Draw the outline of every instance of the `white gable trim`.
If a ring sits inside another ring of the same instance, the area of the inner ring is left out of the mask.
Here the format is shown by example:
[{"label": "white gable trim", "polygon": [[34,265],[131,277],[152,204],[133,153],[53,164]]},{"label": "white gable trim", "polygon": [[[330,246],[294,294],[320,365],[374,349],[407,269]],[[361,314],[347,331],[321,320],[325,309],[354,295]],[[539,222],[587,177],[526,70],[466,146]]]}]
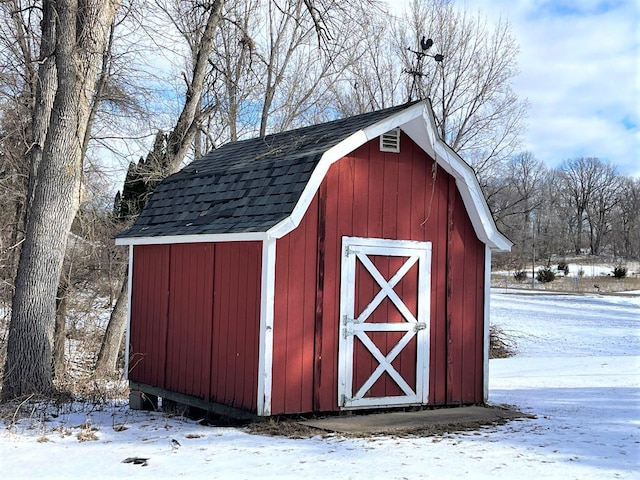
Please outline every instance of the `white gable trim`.
[{"label": "white gable trim", "polygon": [[442,140],[437,134],[435,119],[430,105],[426,100],[409,107],[353,134],[324,153],[312,174],[291,215],[267,231],[269,236],[280,238],[295,229],[302,219],[332,164],[349,154],[368,141],[398,126],[448,173],[456,179],[456,183],[478,238],[492,249],[506,251],[510,250],[512,243],[498,231],[480,188],[473,169]]},{"label": "white gable trim", "polygon": [[457,187],[460,193],[478,238],[494,250],[503,251],[509,251],[513,243],[498,231],[475,174],[471,166],[467,163],[441,139],[437,135],[436,124],[432,109],[425,107],[425,120],[429,123],[431,132],[436,140],[434,146],[435,156],[433,157],[439,165],[455,178]]}]

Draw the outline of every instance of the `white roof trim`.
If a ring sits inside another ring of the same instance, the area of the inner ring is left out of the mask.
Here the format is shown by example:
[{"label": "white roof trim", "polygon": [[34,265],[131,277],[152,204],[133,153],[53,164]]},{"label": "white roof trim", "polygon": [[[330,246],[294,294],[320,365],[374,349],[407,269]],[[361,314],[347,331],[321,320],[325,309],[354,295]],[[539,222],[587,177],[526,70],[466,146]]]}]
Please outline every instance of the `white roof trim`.
[{"label": "white roof trim", "polygon": [[258,232],[223,234],[179,235],[156,237],[133,237],[116,239],[116,245],[137,245],[237,241],[261,241],[273,238],[280,238],[295,229],[301,221],[332,164],[349,154],[367,142],[394,128],[400,127],[418,146],[437,162],[437,164],[456,179],[456,183],[478,238],[493,250],[509,251],[513,243],[499,232],[492,217],[472,168],[438,136],[434,116],[429,102],[425,100],[413,105],[353,134],[324,152],[305,187],[291,215],[272,227],[266,232]]},{"label": "white roof trim", "polygon": [[473,169],[437,135],[435,119],[430,105],[426,100],[409,107],[353,134],[324,153],[312,174],[291,215],[270,229],[267,233],[276,238],[282,237],[297,227],[302,219],[332,164],[355,150],[368,141],[398,126],[448,173],[456,179],[456,183],[478,238],[493,250],[509,251],[513,243],[498,231],[478,183]]},{"label": "white roof trim", "polygon": [[355,150],[362,145],[375,138],[422,115],[424,104],[420,102],[351,135],[325,152],[322,156],[305,187],[291,215],[268,230],[269,235],[279,239],[297,227],[302,219],[326,175],[331,165]]},{"label": "white roof trim", "polygon": [[248,241],[262,241],[269,238],[268,234],[264,232],[249,232],[245,233],[213,234],[185,235],[160,236],[156,237],[134,237],[116,238],[115,245],[143,245],[166,244],[191,243],[204,243],[225,242]]},{"label": "white roof trim", "polygon": [[471,166],[467,163],[437,135],[435,119],[431,108],[425,108],[425,118],[429,123],[436,140],[434,147],[435,153],[434,160],[456,179],[456,183],[478,238],[486,244],[493,250],[504,251],[509,251],[513,243],[498,230],[483,194],[474,171]]}]

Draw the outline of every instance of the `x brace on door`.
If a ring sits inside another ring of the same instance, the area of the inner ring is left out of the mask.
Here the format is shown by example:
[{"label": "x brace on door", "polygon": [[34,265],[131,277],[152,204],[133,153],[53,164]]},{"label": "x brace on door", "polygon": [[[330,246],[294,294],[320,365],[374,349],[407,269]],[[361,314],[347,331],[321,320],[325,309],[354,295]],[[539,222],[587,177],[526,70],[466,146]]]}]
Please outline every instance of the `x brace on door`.
[{"label": "x brace on door", "polygon": [[[428,384],[429,296],[431,243],[425,242],[344,237],[341,282],[341,304],[342,332],[339,348],[339,403],[343,408],[372,407],[407,404],[426,403],[428,396]],[[362,265],[380,289],[368,305],[356,315],[355,309],[356,269],[357,262]],[[354,394],[354,338],[358,339],[379,365],[361,385],[356,385]],[[418,307],[416,317],[394,289],[417,262],[418,266]],[[392,364],[415,336],[416,342],[415,389],[410,385]],[[403,321],[399,322],[375,323],[367,322],[386,297],[390,300],[400,313]],[[404,395],[381,397],[375,397],[367,394],[385,371],[398,386]],[[388,282],[371,260],[372,255],[407,258]],[[369,335],[369,332],[406,332],[385,356]]]}]

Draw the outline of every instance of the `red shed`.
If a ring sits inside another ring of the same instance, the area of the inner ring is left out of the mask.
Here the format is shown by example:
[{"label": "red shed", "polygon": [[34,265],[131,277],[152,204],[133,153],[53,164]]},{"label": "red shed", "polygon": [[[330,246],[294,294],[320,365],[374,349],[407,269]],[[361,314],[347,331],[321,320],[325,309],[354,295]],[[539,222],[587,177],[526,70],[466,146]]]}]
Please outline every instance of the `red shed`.
[{"label": "red shed", "polygon": [[454,405],[482,403],[487,395],[489,281],[491,250],[507,250],[512,245],[496,228],[472,169],[437,136],[430,103],[423,101],[260,138],[229,143],[199,159],[161,182],[132,228],[118,235],[117,244],[130,246],[130,289],[127,367],[132,390],[220,412],[268,415],[413,405]]}]

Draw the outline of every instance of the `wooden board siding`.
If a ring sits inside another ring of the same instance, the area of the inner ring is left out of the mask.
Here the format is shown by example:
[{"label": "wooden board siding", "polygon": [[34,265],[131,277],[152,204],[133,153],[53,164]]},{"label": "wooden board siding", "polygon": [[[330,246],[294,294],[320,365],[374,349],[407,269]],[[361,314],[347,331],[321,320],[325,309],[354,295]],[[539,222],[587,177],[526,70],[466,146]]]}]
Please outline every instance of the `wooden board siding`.
[{"label": "wooden board siding", "polygon": [[452,179],[450,183],[450,219],[451,223],[449,243],[449,254],[451,267],[449,271],[448,308],[448,351],[447,404],[482,402],[482,386],[483,364],[482,349],[483,339],[484,277],[483,273],[485,248],[483,244],[478,240],[464,208],[462,200]]},{"label": "wooden board siding", "polygon": [[130,333],[129,379],[135,381],[164,388],[167,332],[167,319],[169,272],[169,255],[170,247],[166,245],[154,245],[150,246],[135,246],[132,279],[131,314]]},{"label": "wooden board siding", "polygon": [[236,242],[232,243],[205,243],[134,247],[134,266],[131,327],[131,380],[202,399],[252,411],[256,410],[261,262],[261,242]]},{"label": "wooden board siding", "polygon": [[271,414],[308,412],[314,410],[314,376],[315,360],[314,341],[316,313],[316,293],[317,275],[316,262],[318,247],[318,200],[316,195],[301,223],[294,231],[277,241],[276,250],[276,273],[273,342],[273,377]]},{"label": "wooden board siding", "polygon": [[214,245],[206,243],[198,244],[177,244],[171,246],[170,261],[169,304],[167,342],[167,363],[165,389],[194,396],[201,399],[206,399],[209,393],[209,383],[211,364],[212,320],[211,316],[213,300],[213,273]]},{"label": "wooden board siding", "polygon": [[211,401],[255,412],[257,399],[258,345],[260,326],[260,295],[262,247],[261,242],[227,242],[216,244],[216,259],[214,285],[214,300],[213,313],[214,323],[212,348]]},{"label": "wooden board siding", "polygon": [[[309,402],[313,402],[313,411],[337,410],[337,361],[338,349],[341,240],[343,236],[432,241],[431,328],[429,371],[429,404],[472,403],[482,401],[482,342],[484,246],[477,240],[452,177],[434,164],[406,135],[402,134],[400,154],[379,152],[377,139],[366,144],[334,164],[329,170],[299,228],[278,241],[276,264],[276,301],[274,325],[273,413],[310,411]],[[362,377],[374,367],[365,353],[356,363]],[[375,389],[392,393],[397,390],[393,381],[384,378]],[[408,356],[396,360],[403,372]],[[358,295],[366,296],[371,293],[363,290]],[[308,340],[315,337],[315,346]]]}]

